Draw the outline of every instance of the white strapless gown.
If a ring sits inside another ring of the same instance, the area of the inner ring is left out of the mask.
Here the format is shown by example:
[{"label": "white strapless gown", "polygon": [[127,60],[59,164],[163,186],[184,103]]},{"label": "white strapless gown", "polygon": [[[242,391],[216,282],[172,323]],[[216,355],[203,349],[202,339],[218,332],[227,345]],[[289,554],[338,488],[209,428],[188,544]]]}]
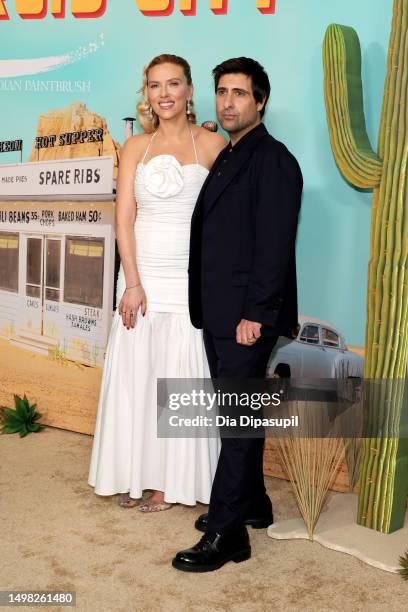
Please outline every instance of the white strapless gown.
[{"label": "white strapless gown", "polygon": [[[145,317],[138,314],[136,327],[127,331],[116,309],[108,343],[102,380],[88,482],[100,496],[128,492],[131,497],[140,498],[144,489],[164,490],[166,502],[193,505],[197,502],[208,503],[217,463],[220,445],[218,438],[157,438],[157,378],[206,378],[210,376],[201,332],[191,325],[188,309],[188,258],[191,214],[208,170],[199,164],[180,165],[172,155],[158,155],[145,164],[139,162],[135,177],[135,193],[137,204],[137,216],[135,226],[137,266],[147,298],[147,311]],[[118,274],[117,299],[118,305],[126,286],[122,267]]]}]

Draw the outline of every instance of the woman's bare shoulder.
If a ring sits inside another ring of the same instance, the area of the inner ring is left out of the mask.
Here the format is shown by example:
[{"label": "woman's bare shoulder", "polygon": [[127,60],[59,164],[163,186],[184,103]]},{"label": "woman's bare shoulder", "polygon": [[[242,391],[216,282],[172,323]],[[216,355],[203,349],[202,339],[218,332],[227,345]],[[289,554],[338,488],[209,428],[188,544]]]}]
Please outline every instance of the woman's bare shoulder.
[{"label": "woman's bare shoulder", "polygon": [[221,135],[215,132],[213,132],[205,128],[199,126],[195,126],[196,133],[195,137],[200,139],[204,144],[204,142],[214,146],[214,144],[218,144],[218,146],[225,145],[227,144],[225,138]]},{"label": "woman's bare shoulder", "polygon": [[220,152],[227,144],[225,138],[219,134],[210,131],[205,128],[200,127],[196,126],[196,133],[195,135],[196,141],[199,145],[202,151],[205,151],[213,160],[217,157]]},{"label": "woman's bare shoulder", "polygon": [[151,134],[143,133],[144,134],[135,135],[128,138],[125,142],[122,148],[121,154],[138,161],[142,158],[145,151],[149,143],[151,138]]}]

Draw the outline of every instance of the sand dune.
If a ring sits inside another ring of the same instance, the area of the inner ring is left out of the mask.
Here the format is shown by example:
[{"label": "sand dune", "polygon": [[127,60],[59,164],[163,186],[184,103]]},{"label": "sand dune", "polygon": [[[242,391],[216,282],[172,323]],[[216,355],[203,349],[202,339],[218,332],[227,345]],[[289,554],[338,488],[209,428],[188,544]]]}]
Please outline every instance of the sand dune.
[{"label": "sand dune", "polygon": [[65,359],[57,359],[14,346],[4,339],[0,339],[0,352],[1,356],[0,371],[0,404],[14,407],[13,395],[17,394],[22,396],[25,392],[29,400],[38,404],[38,410],[45,416],[40,420],[49,425],[82,433],[93,434],[101,376],[102,372],[99,368],[88,367]]}]

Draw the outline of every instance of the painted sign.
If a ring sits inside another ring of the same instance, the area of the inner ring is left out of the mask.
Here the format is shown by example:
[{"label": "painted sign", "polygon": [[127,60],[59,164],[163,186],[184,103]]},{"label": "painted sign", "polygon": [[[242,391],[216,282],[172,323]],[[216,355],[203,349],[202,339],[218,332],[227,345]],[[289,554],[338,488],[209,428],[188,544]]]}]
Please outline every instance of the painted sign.
[{"label": "painted sign", "polygon": [[20,138],[19,140],[5,141],[0,141],[0,153],[6,152],[21,151],[23,146],[23,142]]},{"label": "painted sign", "polygon": [[12,164],[0,165],[0,195],[5,196],[83,195],[99,195],[112,193],[113,177],[113,157],[101,157],[56,160],[45,162],[35,162],[20,164]]},{"label": "painted sign", "polygon": [[[107,6],[107,0],[73,0],[69,3],[65,0],[50,0],[49,13],[55,18],[60,19],[65,18],[67,5],[70,4],[71,13],[76,18],[99,18],[105,14]],[[138,10],[147,17],[167,16],[172,14],[177,0],[141,0],[133,0]],[[15,0],[15,10],[18,16],[23,19],[44,19],[47,15],[47,0]],[[253,0],[254,7],[264,14],[275,14],[276,0]],[[209,8],[215,15],[224,15],[228,13],[228,0],[209,0]],[[196,0],[179,0],[179,11],[186,16],[196,16]],[[5,4],[6,0],[0,0],[0,19],[7,20],[11,18]]]},{"label": "painted sign", "polygon": [[[62,146],[82,144],[88,142],[103,142],[103,128],[96,128],[98,129],[83,130],[72,132],[66,132],[56,135],[36,136],[34,146],[37,149],[54,147],[57,141],[57,146]],[[58,141],[56,140],[58,135]]]},{"label": "painted sign", "polygon": [[59,227],[61,223],[66,224],[65,231],[69,231],[69,226],[75,224],[78,231],[82,231],[79,226],[94,225],[100,223],[109,224],[111,219],[106,217],[106,211],[100,207],[88,202],[81,205],[69,205],[62,206],[62,204],[53,202],[20,202],[18,206],[14,204],[11,205],[5,202],[0,202],[0,229],[3,224],[9,224],[11,228],[28,228],[33,232],[42,231],[44,228]]}]

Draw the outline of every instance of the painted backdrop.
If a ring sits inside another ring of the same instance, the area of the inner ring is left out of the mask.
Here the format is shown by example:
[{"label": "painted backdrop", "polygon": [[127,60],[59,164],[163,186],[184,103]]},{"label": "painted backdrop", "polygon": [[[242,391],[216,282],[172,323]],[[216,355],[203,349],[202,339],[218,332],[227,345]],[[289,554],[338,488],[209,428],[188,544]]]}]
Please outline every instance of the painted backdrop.
[{"label": "painted backdrop", "polygon": [[[195,87],[195,100],[199,121],[215,118],[211,69],[222,60],[239,54],[257,58],[269,72],[273,91],[265,119],[268,129],[288,146],[300,161],[305,179],[304,199],[298,241],[298,267],[300,312],[328,320],[342,331],[350,344],[364,345],[365,307],[371,195],[351,189],[341,178],[332,156],[325,116],[322,82],[321,47],[326,26],[333,22],[348,24],[358,30],[362,46],[364,84],[379,94],[365,100],[368,133],[375,146],[385,69],[392,4],[390,0],[275,0],[229,0],[173,0],[48,0],[0,0],[0,141],[24,139],[23,161],[27,161],[36,135],[39,116],[79,100],[105,119],[112,137],[121,144],[124,140],[123,116],[134,116],[142,69],[152,56],[165,52],[180,54],[191,62]],[[19,153],[0,154],[0,163],[19,162]]]}]

